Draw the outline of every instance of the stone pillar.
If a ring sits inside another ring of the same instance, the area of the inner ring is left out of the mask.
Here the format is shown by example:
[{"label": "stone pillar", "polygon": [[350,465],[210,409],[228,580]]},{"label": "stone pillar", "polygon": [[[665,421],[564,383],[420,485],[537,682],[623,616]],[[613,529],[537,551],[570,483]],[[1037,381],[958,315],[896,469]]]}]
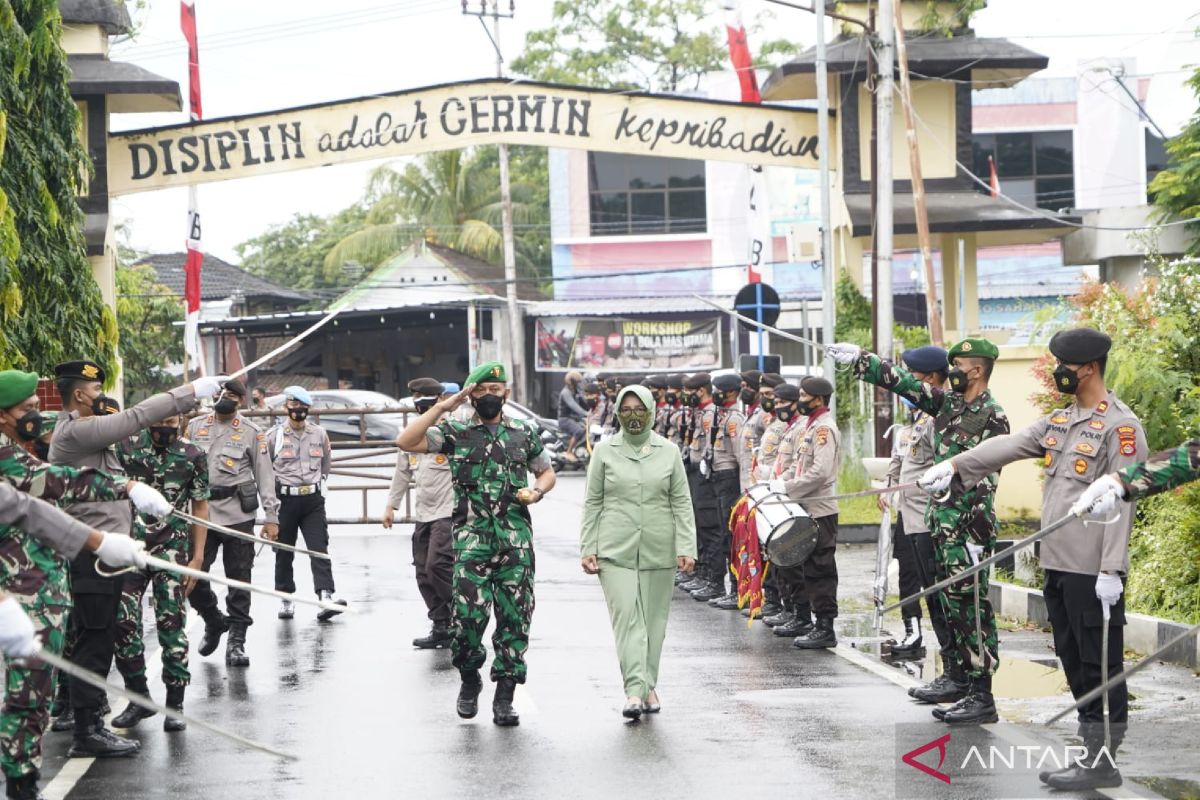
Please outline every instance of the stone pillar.
[{"label": "stone pillar", "polygon": [[958,317],[959,303],[959,275],[958,238],[951,234],[944,234],[940,237],[939,246],[942,270],[942,311],[944,334],[947,341],[957,338],[960,328],[960,321]]}]

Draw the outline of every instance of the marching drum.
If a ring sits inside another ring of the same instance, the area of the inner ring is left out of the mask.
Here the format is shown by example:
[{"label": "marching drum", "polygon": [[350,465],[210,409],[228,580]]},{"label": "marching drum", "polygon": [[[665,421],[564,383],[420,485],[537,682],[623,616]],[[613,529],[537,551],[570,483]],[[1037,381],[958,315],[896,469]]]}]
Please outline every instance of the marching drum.
[{"label": "marching drum", "polygon": [[768,559],[777,566],[788,568],[799,566],[809,558],[816,546],[819,529],[809,514],[801,505],[784,494],[772,493],[767,483],[751,486],[746,493],[754,513],[758,537]]}]

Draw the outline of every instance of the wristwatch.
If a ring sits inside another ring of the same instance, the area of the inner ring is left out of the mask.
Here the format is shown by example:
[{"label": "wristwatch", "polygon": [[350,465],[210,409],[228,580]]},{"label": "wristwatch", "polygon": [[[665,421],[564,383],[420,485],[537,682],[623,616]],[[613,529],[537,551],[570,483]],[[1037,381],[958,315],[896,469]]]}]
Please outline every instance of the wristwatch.
[{"label": "wristwatch", "polygon": [[539,501],[544,498],[545,492],[537,486],[531,488],[531,491],[536,492],[538,496]]}]

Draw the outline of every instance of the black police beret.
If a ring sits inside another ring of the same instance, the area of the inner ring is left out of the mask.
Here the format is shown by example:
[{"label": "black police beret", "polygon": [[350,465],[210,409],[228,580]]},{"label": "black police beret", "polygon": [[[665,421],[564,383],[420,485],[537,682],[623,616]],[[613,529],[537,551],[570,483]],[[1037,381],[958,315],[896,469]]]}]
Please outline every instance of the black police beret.
[{"label": "black police beret", "polygon": [[247,395],[247,391],[243,382],[240,379],[234,378],[227,381],[223,384],[223,388],[230,393],[235,394],[244,399]]},{"label": "black police beret", "polygon": [[408,390],[413,393],[429,396],[435,396],[440,395],[444,392],[444,388],[441,382],[429,377],[421,377],[409,381],[407,385]]},{"label": "black police beret", "polygon": [[624,384],[618,376],[610,375],[603,382],[606,387],[614,390],[619,386],[623,386]]},{"label": "black police beret", "polygon": [[921,373],[948,372],[948,363],[947,350],[933,345],[919,347],[908,349],[902,352],[901,359],[908,368]]},{"label": "black police beret", "polygon": [[785,383],[785,379],[780,375],[775,373],[766,373],[762,375],[760,382],[760,387],[769,387],[773,388]]},{"label": "black police beret", "polygon": [[605,372],[599,372],[596,376],[596,380],[600,383],[604,383],[611,377],[611,373]]},{"label": "black police beret", "polygon": [[628,386],[640,385],[646,376],[643,375],[626,375],[622,376],[617,376],[618,384],[623,387]]},{"label": "black police beret", "polygon": [[742,381],[743,381],[749,386],[755,389],[759,387],[763,373],[756,369],[744,371],[740,375]]},{"label": "black police beret", "polygon": [[1091,328],[1083,327],[1057,332],[1049,341],[1049,350],[1059,361],[1068,364],[1084,364],[1101,359],[1107,355],[1111,347],[1112,341],[1108,335]]},{"label": "black police beret", "polygon": [[646,377],[644,384],[650,388],[655,389],[667,389],[668,385],[667,376],[660,374],[654,374]]},{"label": "black police beret", "polygon": [[681,374],[673,374],[666,377],[667,388],[672,389],[682,389],[685,375]]},{"label": "black police beret", "polygon": [[78,360],[59,364],[54,368],[55,376],[60,379],[75,379],[105,383],[106,379],[105,371],[95,362],[88,360]]},{"label": "black police beret", "polygon": [[710,374],[706,372],[702,372],[691,375],[685,378],[684,383],[684,388],[696,390],[696,389],[707,388],[711,387],[712,380]]},{"label": "black police beret", "polygon": [[774,391],[777,402],[780,400],[794,402],[799,400],[799,388],[794,385],[785,382],[775,386]]},{"label": "black police beret", "polygon": [[811,397],[828,397],[833,395],[834,391],[833,384],[823,377],[809,375],[801,381],[800,388]]},{"label": "black police beret", "polygon": [[740,390],[742,383],[742,377],[737,374],[722,374],[712,379],[712,385],[718,391],[726,392]]}]

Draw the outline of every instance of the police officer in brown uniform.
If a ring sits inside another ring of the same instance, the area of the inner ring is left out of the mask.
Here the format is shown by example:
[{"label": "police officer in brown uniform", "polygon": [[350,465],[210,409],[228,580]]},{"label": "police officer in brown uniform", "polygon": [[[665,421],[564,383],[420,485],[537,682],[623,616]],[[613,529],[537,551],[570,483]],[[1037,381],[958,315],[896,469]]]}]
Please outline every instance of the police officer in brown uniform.
[{"label": "police officer in brown uniform", "polygon": [[[224,386],[211,414],[194,418],[188,425],[187,437],[205,452],[208,460],[211,498],[209,519],[213,522],[245,533],[252,533],[260,498],[266,521],[261,536],[272,541],[277,539],[279,502],[274,491],[275,480],[265,434],[250,420],[237,412],[247,395],[241,380],[228,380]],[[245,651],[246,630],[253,621],[250,615],[251,597],[247,590],[229,588],[226,598],[227,617],[219,611],[217,597],[207,580],[197,583],[189,600],[205,621],[205,632],[198,651],[203,657],[215,652],[222,634],[229,631],[225,661],[229,666],[249,666],[249,659]],[[204,570],[208,572],[221,550],[226,577],[249,583],[255,554],[254,543],[209,530],[205,543]]]},{"label": "police officer in brown uniform", "polygon": [[837,534],[838,505],[836,501],[810,499],[835,495],[840,459],[840,433],[828,404],[834,390],[833,385],[823,377],[808,376],[800,383],[799,408],[807,416],[800,438],[794,471],[772,481],[772,490],[785,494],[802,505],[817,525],[818,533],[816,548],[803,566],[803,574],[809,603],[816,617],[816,624],[810,632],[794,640],[794,646],[803,649],[829,648],[837,644],[832,621],[838,616],[837,593],[838,575],[835,557]]},{"label": "police officer in brown uniform", "polygon": [[[331,446],[327,431],[307,418],[313,399],[303,387],[293,385],[283,389],[288,420],[269,430],[266,438],[279,502],[279,541],[295,546],[299,532],[303,534],[305,547],[313,552],[328,553],[329,539],[323,487],[331,469]],[[346,606],[345,601],[334,599],[335,588],[331,561],[309,557],[315,590],[319,599]],[[293,570],[294,552],[275,550],[275,590],[291,594],[296,591]],[[278,613],[280,620],[294,617],[294,602],[285,599]],[[325,623],[340,612],[324,607],[317,614],[317,619]]]},{"label": "police officer in brown uniform", "polygon": [[[383,518],[383,527],[390,529],[405,494],[415,487],[413,508],[416,524],[412,537],[413,562],[418,589],[427,608],[427,614],[432,626],[428,635],[413,640],[413,646],[422,649],[437,649],[449,647],[453,637],[451,629],[452,603],[452,576],[454,561],[452,545],[453,484],[448,456],[440,453],[409,453],[399,452]],[[408,383],[418,413],[423,414],[434,405],[442,394],[442,384],[431,378],[418,378]]]},{"label": "police officer in brown uniform", "polygon": [[[752,454],[746,449],[743,433],[747,419],[739,407],[739,400],[744,389],[742,377],[733,373],[716,377],[713,381],[714,426],[710,436],[712,451],[710,479],[717,497],[717,508],[720,521],[721,544],[718,562],[721,572],[717,587],[722,593],[708,599],[709,604],[724,610],[736,610],[738,606],[736,583],[730,572],[731,542],[730,519],[733,508],[741,497],[743,484],[748,472]],[[731,583],[728,591],[724,590],[726,575]]]},{"label": "police officer in brown uniform", "polygon": [[[952,468],[968,487],[1006,464],[1025,458],[1041,458],[1045,466],[1041,523],[1049,524],[1069,515],[1073,504],[1094,479],[1134,464],[1147,453],[1146,439],[1138,417],[1105,386],[1104,375],[1111,338],[1088,327],[1057,332],[1048,345],[1058,363],[1054,372],[1056,389],[1075,400],[1017,433],[992,439],[951,460]],[[1102,628],[1108,626],[1108,673],[1110,677],[1122,671],[1124,611],[1123,587],[1129,568],[1128,544],[1134,516],[1134,503],[1119,507],[1117,520],[1100,526],[1075,518],[1041,542],[1040,561],[1045,573],[1044,595],[1056,649],[1073,695],[1079,698],[1101,684]],[[1099,755],[1104,743],[1103,698],[1099,697],[1079,710],[1079,734],[1089,751],[1082,764],[1039,776],[1055,789],[1075,791],[1121,785],[1122,779],[1112,759]],[[1107,692],[1114,757],[1128,719],[1128,686],[1123,682]]]},{"label": "police officer in brown uniform", "polygon": [[[155,422],[192,409],[198,397],[210,397],[219,385],[216,378],[203,378],[165,393],[157,394],[124,411],[109,413],[116,403],[102,392],[106,376],[100,365],[86,360],[63,363],[54,368],[65,411],[58,416],[49,453],[51,463],[99,469],[111,475],[125,474],[114,445]],[[73,609],[70,621],[74,643],[71,658],[79,666],[101,675],[107,675],[112,665],[117,634],[117,616],[122,585],[121,577],[110,578],[97,574],[95,556],[86,550],[71,560]],[[132,754],[139,748],[137,742],[120,737],[105,728],[98,711],[104,702],[104,691],[78,681],[70,681],[70,691],[74,717],[75,733],[71,756],[108,756]],[[63,510],[94,529],[127,534],[131,531],[132,517],[129,501],[73,503]]]}]

